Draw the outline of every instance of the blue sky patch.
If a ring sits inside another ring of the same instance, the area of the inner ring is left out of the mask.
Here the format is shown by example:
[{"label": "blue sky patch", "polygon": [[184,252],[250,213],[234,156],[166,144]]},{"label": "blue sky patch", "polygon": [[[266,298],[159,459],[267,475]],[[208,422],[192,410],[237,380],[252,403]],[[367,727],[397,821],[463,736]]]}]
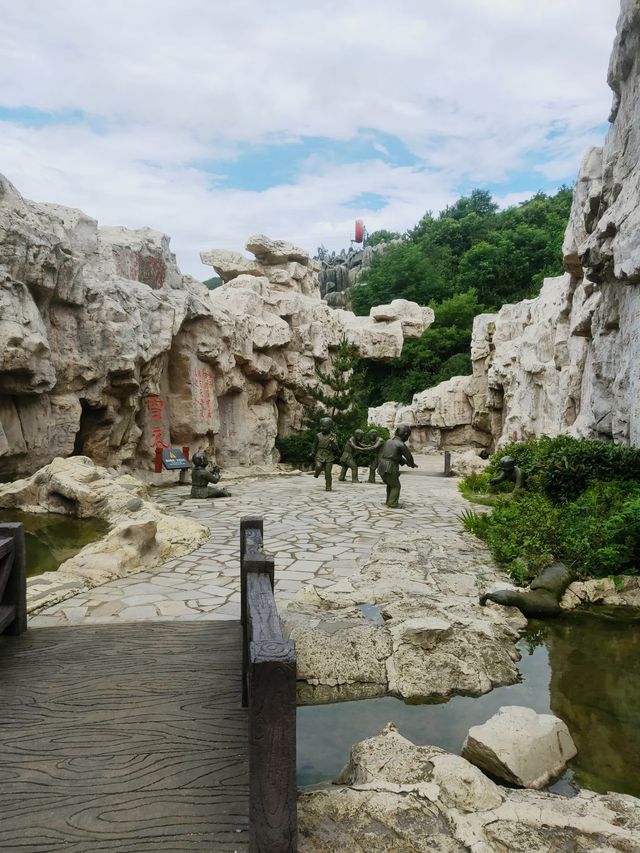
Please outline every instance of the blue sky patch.
[{"label": "blue sky patch", "polygon": [[29,106],[9,107],[0,105],[0,121],[16,123],[26,127],[37,128],[53,125],[71,125],[83,123],[86,119],[86,115],[82,110],[68,109],[57,111],[44,111]]},{"label": "blue sky patch", "polygon": [[295,183],[303,173],[315,173],[328,164],[339,165],[357,163],[369,160],[379,160],[393,166],[416,166],[420,161],[398,137],[372,129],[362,129],[357,136],[347,140],[338,140],[325,137],[303,137],[293,140],[274,139],[258,145],[241,145],[235,157],[222,160],[203,160],[192,162],[188,165],[212,175],[212,186],[224,189],[235,189],[260,192],[279,185]]},{"label": "blue sky patch", "polygon": [[351,208],[357,211],[377,211],[381,210],[387,206],[389,202],[388,198],[380,194],[368,192],[364,192],[342,203],[342,206]]}]

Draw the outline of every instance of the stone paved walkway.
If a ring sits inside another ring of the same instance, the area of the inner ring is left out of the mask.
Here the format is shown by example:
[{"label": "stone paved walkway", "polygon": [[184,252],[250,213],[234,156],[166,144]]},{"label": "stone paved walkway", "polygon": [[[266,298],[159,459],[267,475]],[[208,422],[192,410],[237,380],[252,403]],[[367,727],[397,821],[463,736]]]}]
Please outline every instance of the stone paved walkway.
[{"label": "stone paved walkway", "polygon": [[[104,585],[50,607],[30,619],[30,626],[43,626],[174,619],[238,620],[240,612],[238,541],[240,517],[253,514],[264,516],[265,548],[275,555],[277,599],[291,598],[303,585],[328,586],[340,576],[350,576],[381,535],[402,528],[412,531],[433,527],[459,529],[458,515],[467,504],[457,491],[457,480],[441,477],[442,461],[441,456],[419,456],[420,469],[402,474],[402,509],[388,510],[384,505],[384,485],[334,483],[334,492],[326,493],[321,482],[306,474],[240,483],[232,487],[233,496],[227,500],[187,500],[188,487],[172,487],[155,492],[153,498],[176,514],[194,518],[210,527],[212,537],[192,554],[169,562],[154,570],[137,573]],[[367,472],[361,468],[361,480]]]}]

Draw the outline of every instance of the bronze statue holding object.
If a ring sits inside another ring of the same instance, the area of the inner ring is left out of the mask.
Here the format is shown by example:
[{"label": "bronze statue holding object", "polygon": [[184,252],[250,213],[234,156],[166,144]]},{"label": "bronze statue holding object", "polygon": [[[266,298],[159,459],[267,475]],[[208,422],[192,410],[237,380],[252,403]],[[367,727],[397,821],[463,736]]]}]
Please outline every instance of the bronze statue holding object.
[{"label": "bronze statue holding object", "polygon": [[221,470],[218,465],[213,464],[208,470],[208,460],[206,454],[201,451],[197,451],[192,458],[193,467],[191,476],[192,484],[190,497],[203,499],[225,497],[230,497],[230,492],[226,489],[216,487],[221,477]]}]

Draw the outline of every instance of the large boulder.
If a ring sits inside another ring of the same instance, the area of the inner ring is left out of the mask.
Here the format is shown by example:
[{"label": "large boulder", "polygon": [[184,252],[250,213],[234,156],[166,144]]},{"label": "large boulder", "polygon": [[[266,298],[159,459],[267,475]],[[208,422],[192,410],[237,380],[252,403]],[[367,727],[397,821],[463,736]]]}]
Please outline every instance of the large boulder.
[{"label": "large boulder", "polygon": [[562,773],[568,761],[578,753],[566,725],[561,719],[549,714],[539,714],[528,708],[516,706],[504,706],[484,724],[470,729],[463,746],[462,754],[467,760],[496,777],[518,786],[526,788],[540,789]]}]

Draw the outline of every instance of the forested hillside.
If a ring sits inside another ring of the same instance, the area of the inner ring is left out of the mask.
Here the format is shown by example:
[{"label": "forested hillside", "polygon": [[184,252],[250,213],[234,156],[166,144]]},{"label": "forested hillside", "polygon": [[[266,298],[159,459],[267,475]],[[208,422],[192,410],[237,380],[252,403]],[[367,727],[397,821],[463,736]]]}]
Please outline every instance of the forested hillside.
[{"label": "forested hillside", "polygon": [[473,317],[478,313],[495,311],[503,305],[537,295],[544,277],[562,274],[561,247],[571,205],[571,189],[563,187],[554,195],[539,193],[520,205],[500,211],[488,191],[475,190],[435,217],[428,212],[413,229],[404,235],[404,240],[375,258],[371,267],[363,275],[363,285],[354,288],[352,295],[353,311],[366,316],[373,305],[388,303],[395,298],[405,298],[433,307],[436,321],[419,339],[406,342],[401,359],[394,363],[365,363],[364,376],[369,404],[376,405],[388,400],[409,402],[413,394],[453,376],[471,373],[469,349]]}]

